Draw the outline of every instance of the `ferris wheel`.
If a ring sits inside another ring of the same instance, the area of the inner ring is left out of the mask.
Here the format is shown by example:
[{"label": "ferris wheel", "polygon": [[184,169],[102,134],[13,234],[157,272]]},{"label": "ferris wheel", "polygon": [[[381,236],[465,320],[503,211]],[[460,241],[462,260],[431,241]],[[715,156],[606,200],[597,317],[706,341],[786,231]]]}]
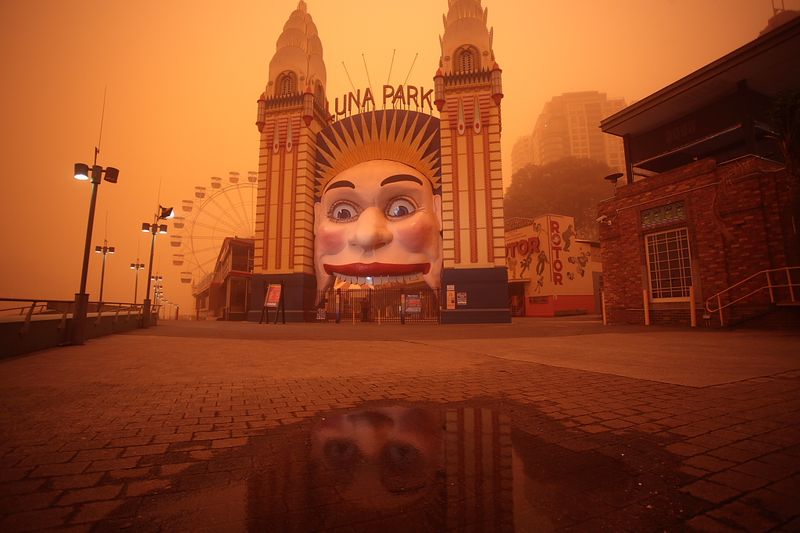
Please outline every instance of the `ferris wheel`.
[{"label": "ferris wheel", "polygon": [[201,185],[194,186],[193,198],[181,201],[180,216],[174,217],[173,226],[177,231],[171,235],[170,244],[173,249],[173,265],[182,267],[180,278],[182,283],[198,284],[203,279],[213,274],[215,264],[225,237],[253,238],[255,234],[255,207],[258,177],[257,172],[251,170],[243,180],[239,172],[230,172],[226,181],[219,177],[212,177],[209,186]]}]

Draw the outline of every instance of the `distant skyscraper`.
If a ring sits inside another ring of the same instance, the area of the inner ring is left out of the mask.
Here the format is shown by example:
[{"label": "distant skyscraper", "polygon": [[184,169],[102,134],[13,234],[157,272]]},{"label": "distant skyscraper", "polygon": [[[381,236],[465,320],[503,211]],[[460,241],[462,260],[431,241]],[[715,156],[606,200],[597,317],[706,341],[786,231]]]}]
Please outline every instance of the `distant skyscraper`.
[{"label": "distant skyscraper", "polygon": [[532,143],[533,139],[532,135],[527,135],[518,139],[515,143],[512,149],[511,160],[511,165],[512,175],[525,166],[529,164],[533,163],[533,147]]},{"label": "distant skyscraper", "polygon": [[603,162],[613,169],[619,171],[624,171],[624,151],[621,139],[603,133],[600,128],[600,121],[625,107],[624,98],[608,99],[605,93],[586,91],[563,94],[554,98],[546,104],[537,121],[532,137],[533,163],[540,165],[547,164],[568,156],[587,158]]}]

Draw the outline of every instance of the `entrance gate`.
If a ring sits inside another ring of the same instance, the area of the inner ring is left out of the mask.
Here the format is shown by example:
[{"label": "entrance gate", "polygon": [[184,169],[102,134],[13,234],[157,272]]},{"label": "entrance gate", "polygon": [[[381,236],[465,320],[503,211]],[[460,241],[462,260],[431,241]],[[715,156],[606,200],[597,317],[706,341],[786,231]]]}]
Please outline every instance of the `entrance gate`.
[{"label": "entrance gate", "polygon": [[321,294],[322,298],[317,317],[318,321],[337,322],[409,323],[439,323],[439,291],[428,288],[412,289],[378,289],[334,290],[332,289]]}]

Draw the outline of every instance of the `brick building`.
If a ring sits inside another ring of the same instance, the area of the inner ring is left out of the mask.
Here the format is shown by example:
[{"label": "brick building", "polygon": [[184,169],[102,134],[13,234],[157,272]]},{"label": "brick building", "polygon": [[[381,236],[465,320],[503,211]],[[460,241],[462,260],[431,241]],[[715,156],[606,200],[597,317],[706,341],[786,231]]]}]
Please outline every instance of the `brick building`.
[{"label": "brick building", "polygon": [[616,187],[615,195],[599,205],[600,238],[603,251],[606,310],[610,323],[644,323],[646,311],[652,323],[691,324],[692,297],[696,306],[695,315],[698,325],[724,325],[771,310],[777,304],[797,300],[800,269],[786,269],[800,265],[796,212],[791,200],[791,182],[798,180],[787,172],[771,126],[770,112],[774,98],[782,92],[800,89],[800,19],[793,20],[602,121],[602,130],[624,139],[627,179]]}]

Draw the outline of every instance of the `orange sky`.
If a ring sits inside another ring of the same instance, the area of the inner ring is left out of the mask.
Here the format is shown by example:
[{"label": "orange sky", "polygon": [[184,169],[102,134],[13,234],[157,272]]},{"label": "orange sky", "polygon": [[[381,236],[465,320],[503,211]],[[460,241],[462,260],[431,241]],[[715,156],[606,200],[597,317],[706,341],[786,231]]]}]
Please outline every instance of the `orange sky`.
[{"label": "orange sky", "polygon": [[[106,265],[105,301],[132,301],[134,276],[128,265],[138,257],[146,263],[150,240],[138,228],[154,214],[160,182],[162,204],[179,206],[196,185],[208,185],[210,177],[256,169],[258,133],[254,124],[257,98],[267,82],[267,66],[284,23],[297,0],[136,0],[3,0],[0,4],[0,159],[3,169],[0,201],[3,259],[0,269],[0,296],[72,299],[78,288],[91,186],[71,179],[73,162],[90,162],[98,136],[104,86],[108,95],[99,164],[120,168],[119,183],[100,185],[93,244],[102,244],[108,213],[107,237],[119,252]],[[505,182],[510,183],[510,149],[519,136],[529,134],[546,100],[565,91],[596,90],[633,102],[755,38],[772,13],[770,0],[483,0],[495,31],[495,55],[504,72],[503,131]],[[385,83],[393,49],[397,51],[391,82],[403,82],[415,53],[420,53],[408,82],[431,88],[439,57],[438,40],[447,3],[443,0],[365,1],[347,0],[306,0],[324,46],[329,100],[351,89],[341,63],[345,62],[356,87],[368,86],[361,56],[364,52],[374,87]],[[157,241],[155,269],[165,276],[167,297],[190,307],[190,287],[180,284],[167,237]],[[92,253],[88,290],[93,301],[99,292],[100,257]],[[786,0],[786,8],[800,9],[800,0]]]}]

